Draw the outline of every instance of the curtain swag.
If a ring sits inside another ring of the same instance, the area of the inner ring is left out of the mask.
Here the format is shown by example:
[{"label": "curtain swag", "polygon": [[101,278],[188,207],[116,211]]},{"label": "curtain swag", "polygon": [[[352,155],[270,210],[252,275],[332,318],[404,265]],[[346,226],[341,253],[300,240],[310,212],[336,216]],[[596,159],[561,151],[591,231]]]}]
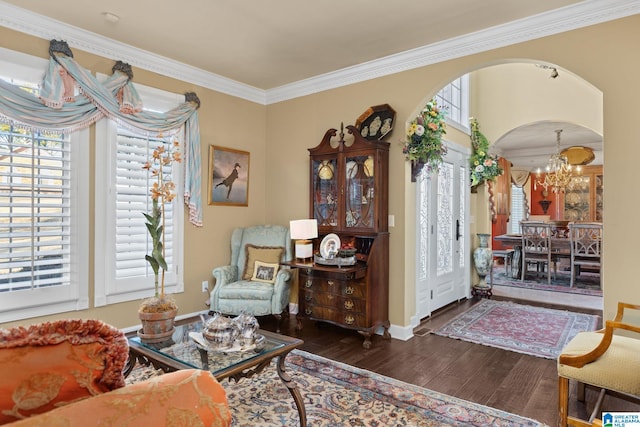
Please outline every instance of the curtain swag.
[{"label": "curtain swag", "polygon": [[[191,92],[185,94],[186,102],[171,110],[163,113],[144,111],[142,101],[132,83],[133,74],[130,65],[117,60],[112,69],[112,75],[102,82],[76,62],[70,49],[65,41],[51,40],[49,50],[50,60],[42,82],[39,97],[0,79],[0,117],[25,128],[39,130],[52,130],[72,132],[88,127],[103,117],[107,117],[126,127],[142,130],[149,134],[174,133],[184,129],[184,143],[185,175],[184,200],[189,210],[189,221],[196,226],[202,226],[201,159],[198,111],[200,102],[196,94]],[[75,94],[75,87],[79,87],[79,94]]]}]

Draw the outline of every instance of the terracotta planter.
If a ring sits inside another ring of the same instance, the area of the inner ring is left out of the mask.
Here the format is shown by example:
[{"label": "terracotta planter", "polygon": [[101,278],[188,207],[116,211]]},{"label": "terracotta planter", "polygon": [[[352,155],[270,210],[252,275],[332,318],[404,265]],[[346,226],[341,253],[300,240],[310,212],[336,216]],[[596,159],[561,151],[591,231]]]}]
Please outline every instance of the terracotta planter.
[{"label": "terracotta planter", "polygon": [[174,323],[177,313],[177,309],[169,311],[152,313],[138,312],[138,314],[142,324],[142,328],[138,331],[138,335],[142,341],[149,343],[155,343],[168,340],[174,332]]}]

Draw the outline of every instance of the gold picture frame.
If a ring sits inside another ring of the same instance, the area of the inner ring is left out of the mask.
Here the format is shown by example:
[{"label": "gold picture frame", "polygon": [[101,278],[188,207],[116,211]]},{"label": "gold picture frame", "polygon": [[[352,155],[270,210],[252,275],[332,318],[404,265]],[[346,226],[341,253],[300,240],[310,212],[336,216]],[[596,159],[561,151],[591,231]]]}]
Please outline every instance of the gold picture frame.
[{"label": "gold picture frame", "polygon": [[250,159],[250,152],[212,145],[210,145],[209,150],[208,196],[208,205],[248,206]]}]

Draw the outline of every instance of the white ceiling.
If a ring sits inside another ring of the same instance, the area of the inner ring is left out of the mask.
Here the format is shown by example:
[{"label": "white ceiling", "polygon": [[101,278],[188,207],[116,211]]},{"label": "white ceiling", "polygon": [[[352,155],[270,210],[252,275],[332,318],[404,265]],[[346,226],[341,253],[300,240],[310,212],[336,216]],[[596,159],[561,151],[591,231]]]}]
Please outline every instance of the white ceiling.
[{"label": "white ceiling", "polygon": [[[538,0],[534,2],[507,0],[465,0],[431,1],[397,0],[390,2],[363,0],[333,0],[311,1],[289,0],[190,0],[186,2],[163,0],[112,0],[105,2],[78,0],[0,0],[0,25],[47,39],[65,39],[70,46],[129,63],[133,66],[153,71],[246,99],[266,104],[486,50],[639,13],[640,0]],[[563,145],[601,145],[602,138],[590,131],[564,123],[538,123],[512,131],[496,142],[495,148],[517,165],[525,167],[542,162],[555,148],[555,129],[563,128]],[[533,142],[539,152],[518,157],[513,150]],[[117,15],[117,23],[106,19],[105,13]]]},{"label": "white ceiling", "polygon": [[510,131],[492,144],[491,151],[509,160],[515,168],[526,169],[532,171],[539,168],[544,170],[550,155],[557,152],[557,135],[556,130],[563,130],[560,134],[560,150],[573,146],[585,146],[592,149],[596,157],[591,165],[603,165],[603,139],[601,135],[589,129],[575,124],[550,120],[524,125]]},{"label": "white ceiling", "polygon": [[[7,0],[5,2],[110,39],[264,90],[273,88],[402,52],[575,4],[581,0],[547,0],[525,1],[503,0],[460,0],[434,1],[396,0],[392,1],[344,0],[303,1],[299,0],[197,0],[180,1],[164,0],[112,0],[108,1],[66,0],[51,1],[33,0]],[[114,23],[105,19],[105,11],[115,15],[120,19]]]}]

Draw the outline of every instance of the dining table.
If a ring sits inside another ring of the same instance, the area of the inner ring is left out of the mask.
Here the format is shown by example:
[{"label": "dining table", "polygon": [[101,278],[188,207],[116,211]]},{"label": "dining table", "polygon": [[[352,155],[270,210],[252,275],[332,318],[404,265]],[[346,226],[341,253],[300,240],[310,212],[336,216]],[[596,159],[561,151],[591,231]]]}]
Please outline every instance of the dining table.
[{"label": "dining table", "polygon": [[[522,234],[505,234],[494,237],[494,240],[498,241],[507,246],[512,246],[514,250],[512,262],[511,277],[517,279],[521,278],[522,260]],[[563,254],[570,256],[571,245],[571,241],[568,237],[560,236],[552,236],[550,242],[551,250]]]}]

